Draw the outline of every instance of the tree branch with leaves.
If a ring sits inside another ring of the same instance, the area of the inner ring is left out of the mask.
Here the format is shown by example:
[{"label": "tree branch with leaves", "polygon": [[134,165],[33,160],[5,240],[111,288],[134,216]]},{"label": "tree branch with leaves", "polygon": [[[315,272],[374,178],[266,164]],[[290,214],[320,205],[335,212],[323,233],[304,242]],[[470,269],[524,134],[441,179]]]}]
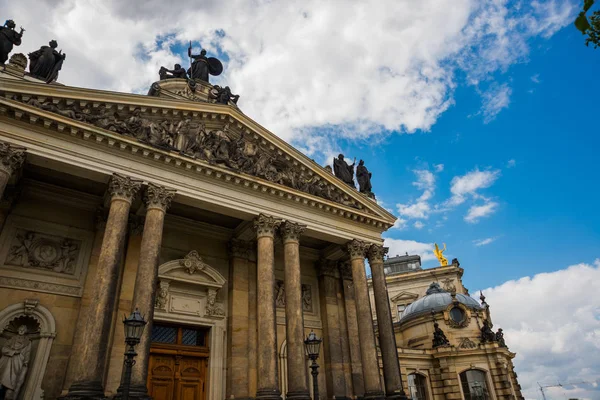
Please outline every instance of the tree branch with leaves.
[{"label": "tree branch with leaves", "polygon": [[584,0],[583,10],[579,14],[575,21],[575,26],[583,35],[587,35],[585,43],[587,47],[591,44],[597,49],[600,45],[600,9],[593,12],[588,21],[587,13],[594,4],[596,0]]}]

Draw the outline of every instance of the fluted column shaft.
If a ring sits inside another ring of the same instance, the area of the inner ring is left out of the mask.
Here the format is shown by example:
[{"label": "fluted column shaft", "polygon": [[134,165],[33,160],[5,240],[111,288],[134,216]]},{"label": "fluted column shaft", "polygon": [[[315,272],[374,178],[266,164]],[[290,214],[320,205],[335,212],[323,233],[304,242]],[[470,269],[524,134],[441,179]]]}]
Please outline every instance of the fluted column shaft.
[{"label": "fluted column shaft", "polygon": [[403,389],[395,336],[387,288],[383,266],[383,259],[389,248],[378,245],[371,245],[367,253],[371,269],[379,335],[379,340],[382,356],[386,398],[391,399],[407,399]]},{"label": "fluted column shaft", "polygon": [[277,365],[277,342],[274,291],[275,278],[274,273],[274,233],[281,223],[278,219],[260,214],[255,220],[254,224],[257,234],[257,302],[258,306],[257,315],[258,346],[257,357],[257,399],[272,400],[277,400],[281,398],[281,393],[279,389]]},{"label": "fluted column shaft", "polygon": [[0,199],[2,198],[7,184],[13,173],[19,169],[23,165],[26,155],[26,149],[21,147],[8,144],[9,143],[0,142]]},{"label": "fluted column shaft", "polygon": [[286,323],[288,392],[286,398],[291,399],[301,399],[310,400],[310,395],[308,389],[307,370],[305,360],[304,337],[304,327],[302,303],[301,268],[300,264],[299,239],[305,228],[301,225],[287,221],[280,227],[284,245],[285,285],[285,302]]},{"label": "fluted column shaft", "polygon": [[114,303],[119,275],[119,266],[127,232],[129,213],[130,207],[133,199],[141,187],[141,182],[115,173],[109,183],[108,193],[111,197],[109,214],[107,219],[92,292],[89,307],[85,315],[80,316],[80,329],[77,333],[81,348],[72,354],[69,367],[69,381],[73,382],[65,398],[101,398],[104,394],[102,382],[108,351],[109,334],[113,313]]},{"label": "fluted column shaft", "polygon": [[375,339],[373,328],[373,322],[370,302],[366,278],[364,259],[367,247],[364,242],[357,240],[353,240],[348,245],[348,251],[350,255],[353,280],[358,321],[358,330],[360,342],[361,356],[363,371],[365,391],[364,395],[365,399],[379,399],[383,398],[383,393],[381,387],[379,376],[379,369]]},{"label": "fluted column shaft", "polygon": [[144,197],[144,202],[147,208],[142,238],[133,298],[132,310],[138,309],[148,323],[145,328],[139,344],[136,348],[138,354],[131,378],[132,390],[130,394],[132,398],[146,398],[146,389],[154,310],[156,291],[158,279],[158,266],[165,214],[176,192],[155,184],[149,184]]}]

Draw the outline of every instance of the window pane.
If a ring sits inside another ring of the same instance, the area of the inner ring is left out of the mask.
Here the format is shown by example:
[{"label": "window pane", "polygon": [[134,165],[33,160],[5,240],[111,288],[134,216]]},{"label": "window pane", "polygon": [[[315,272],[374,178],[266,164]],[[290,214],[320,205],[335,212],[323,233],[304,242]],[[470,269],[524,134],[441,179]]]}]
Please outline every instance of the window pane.
[{"label": "window pane", "polygon": [[489,396],[484,372],[477,370],[469,370],[460,374],[461,382],[463,390],[465,396],[465,400],[489,400]]},{"label": "window pane", "polygon": [[182,337],[182,345],[199,346],[205,346],[205,332],[202,330],[193,329],[187,328],[183,328]]},{"label": "window pane", "polygon": [[152,328],[151,337],[151,341],[159,343],[168,343],[175,344],[177,337],[177,328],[173,327],[164,326],[158,325],[154,325]]},{"label": "window pane", "polygon": [[408,374],[408,381],[410,396],[410,400],[427,400],[427,394],[425,384],[425,379],[422,375],[416,374]]}]

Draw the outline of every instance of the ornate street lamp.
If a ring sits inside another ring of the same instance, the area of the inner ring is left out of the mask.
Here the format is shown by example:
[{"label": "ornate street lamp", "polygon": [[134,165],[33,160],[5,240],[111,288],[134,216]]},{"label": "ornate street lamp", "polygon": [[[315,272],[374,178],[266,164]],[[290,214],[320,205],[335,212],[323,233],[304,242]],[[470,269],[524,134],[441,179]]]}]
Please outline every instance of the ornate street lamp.
[{"label": "ornate street lamp", "polygon": [[122,393],[121,400],[129,400],[129,394],[131,379],[131,374],[132,368],[135,363],[134,357],[138,355],[135,351],[135,347],[139,342],[145,327],[147,323],[137,308],[129,317],[125,317],[123,321],[125,333],[125,341],[128,347],[125,353],[125,372],[123,376],[122,389]]},{"label": "ornate street lamp", "polygon": [[312,360],[312,364],[310,365],[311,371],[313,378],[313,400],[319,400],[318,381],[318,370],[319,366],[316,362],[319,356],[321,341],[322,343],[322,339],[317,338],[316,334],[311,330],[311,331],[307,338],[304,342],[309,359]]}]

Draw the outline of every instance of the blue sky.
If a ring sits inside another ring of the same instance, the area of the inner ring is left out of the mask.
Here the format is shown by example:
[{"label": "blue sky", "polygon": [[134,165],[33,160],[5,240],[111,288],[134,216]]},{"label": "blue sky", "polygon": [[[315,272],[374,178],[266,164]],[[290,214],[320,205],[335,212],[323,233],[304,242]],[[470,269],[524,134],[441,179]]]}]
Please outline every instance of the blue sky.
[{"label": "blue sky", "polygon": [[[430,216],[421,230],[410,225],[405,229],[388,231],[386,237],[427,242],[447,242],[449,257],[458,257],[466,271],[464,279],[466,286],[475,289],[543,271],[552,271],[577,262],[591,262],[600,255],[600,214],[597,201],[600,195],[598,150],[600,146],[596,116],[600,105],[600,81],[596,79],[600,64],[600,52],[584,46],[579,32],[568,26],[549,39],[533,39],[528,60],[492,77],[497,82],[508,82],[513,89],[509,105],[487,124],[479,113],[482,100],[473,86],[457,86],[453,106],[443,114],[429,132],[420,131],[413,134],[391,135],[376,147],[350,141],[344,142],[344,151],[364,159],[373,176],[374,191],[386,206],[396,211],[395,203],[406,203],[422,194],[411,182],[415,181],[413,170],[427,168],[433,171],[435,164],[444,164],[444,170],[437,174],[435,200],[442,201],[450,197],[450,181],[454,176],[463,175],[476,168],[499,170],[500,175],[491,187],[481,190],[482,194],[494,198],[499,204],[498,211],[474,224],[463,221],[468,207],[463,204],[450,212]],[[474,241],[494,237],[493,243],[476,247]],[[428,261],[424,265],[433,266],[436,262]],[[447,221],[441,221],[441,215],[447,215]],[[509,160],[514,160],[514,166],[509,166]]]}]

